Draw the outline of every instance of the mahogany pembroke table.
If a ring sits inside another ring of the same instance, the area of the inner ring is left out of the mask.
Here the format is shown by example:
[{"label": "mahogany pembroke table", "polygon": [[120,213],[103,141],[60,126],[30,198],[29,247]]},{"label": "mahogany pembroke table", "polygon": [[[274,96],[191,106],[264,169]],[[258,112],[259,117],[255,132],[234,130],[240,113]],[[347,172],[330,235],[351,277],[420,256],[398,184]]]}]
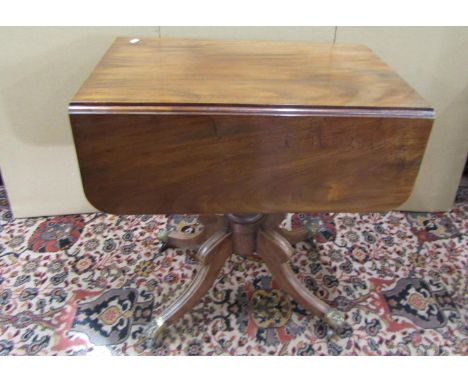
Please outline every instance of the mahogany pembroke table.
[{"label": "mahogany pembroke table", "polygon": [[117,38],[70,104],[69,112],[85,194],[96,209],[115,214],[198,214],[203,233],[158,232],[158,238],[169,245],[196,248],[199,269],[187,290],[148,326],[146,336],[155,336],[191,309],[209,289],[231,253],[259,258],[265,262],[279,286],[301,305],[312,313],[324,315],[331,328],[340,329],[346,321],[343,314],[315,296],[297,279],[289,264],[294,244],[307,236],[307,229],[288,231],[278,227],[286,212],[361,212],[397,209],[410,195],[433,123],[434,111],[407,83],[365,46],[277,42],[187,40],[147,38]]}]

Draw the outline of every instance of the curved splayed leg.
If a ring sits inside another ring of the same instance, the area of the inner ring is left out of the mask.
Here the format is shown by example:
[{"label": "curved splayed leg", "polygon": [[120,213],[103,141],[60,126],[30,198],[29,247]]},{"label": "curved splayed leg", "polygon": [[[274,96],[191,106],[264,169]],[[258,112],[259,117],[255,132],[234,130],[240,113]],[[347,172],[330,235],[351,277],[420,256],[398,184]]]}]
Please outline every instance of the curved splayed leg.
[{"label": "curved splayed leg", "polygon": [[311,312],[321,314],[333,329],[340,329],[345,325],[345,321],[343,313],[331,307],[308,290],[297,278],[289,264],[289,260],[292,255],[294,250],[288,240],[275,230],[271,229],[259,230],[258,237],[257,248],[260,256],[264,261],[281,289],[285,291],[302,306]]},{"label": "curved splayed leg", "polygon": [[197,257],[200,263],[194,279],[180,297],[157,317],[152,320],[145,330],[143,335],[148,339],[153,340],[157,340],[167,326],[175,322],[186,313],[194,307],[205,294],[213,284],[222,269],[225,262],[232,253],[232,248],[231,233],[223,230],[217,232],[208,239],[198,250]]}]

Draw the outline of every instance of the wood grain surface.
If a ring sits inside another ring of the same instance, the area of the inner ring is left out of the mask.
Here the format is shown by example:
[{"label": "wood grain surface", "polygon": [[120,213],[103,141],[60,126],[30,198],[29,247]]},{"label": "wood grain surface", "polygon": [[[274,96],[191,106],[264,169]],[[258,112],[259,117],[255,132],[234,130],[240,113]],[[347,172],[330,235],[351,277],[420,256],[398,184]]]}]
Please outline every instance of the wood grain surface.
[{"label": "wood grain surface", "polygon": [[382,211],[396,208],[408,198],[414,183],[432,125],[432,120],[409,118],[214,115],[100,114],[71,114],[71,121],[85,192],[90,202],[99,210],[119,214],[170,213],[278,213],[288,211]]},{"label": "wood grain surface", "polygon": [[358,45],[337,45],[283,42],[204,40],[189,40],[145,38],[134,44],[130,43],[131,38],[118,38],[111,47],[71,102],[75,105],[112,104],[155,105],[253,105],[350,108],[431,109],[423,99],[390,68],[367,47]]},{"label": "wood grain surface", "polygon": [[171,213],[281,213],[289,211],[381,211],[396,208],[409,198],[432,126],[433,109],[389,67],[364,46],[278,42],[183,40],[144,38],[132,44],[129,38],[118,38],[71,102],[69,110],[85,193],[92,204],[100,210],[118,214]]}]

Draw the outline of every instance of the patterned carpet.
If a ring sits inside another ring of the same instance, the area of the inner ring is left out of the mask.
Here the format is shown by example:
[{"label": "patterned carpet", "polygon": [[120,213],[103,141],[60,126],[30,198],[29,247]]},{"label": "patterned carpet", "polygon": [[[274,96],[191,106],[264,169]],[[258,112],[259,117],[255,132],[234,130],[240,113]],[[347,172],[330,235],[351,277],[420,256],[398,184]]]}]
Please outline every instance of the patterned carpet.
[{"label": "patterned carpet", "polygon": [[[146,324],[185,288],[193,275],[196,264],[188,250],[169,250],[159,253],[155,232],[167,225],[164,215],[120,216],[101,214],[73,215],[45,218],[12,219],[4,189],[0,188],[0,355],[356,355],[468,355],[467,283],[468,257],[468,185],[465,179],[451,213],[323,214],[290,214],[287,223],[293,226],[306,222],[314,227],[314,242],[297,243],[293,264],[298,276],[310,290],[346,314],[348,325],[337,337],[327,338],[327,324],[321,318],[308,316],[303,309],[279,291],[263,264],[232,256],[215,285],[195,309],[169,330],[160,343],[151,348],[145,348],[141,333]],[[178,223],[182,230],[189,229],[197,217],[188,217]],[[262,304],[253,304],[253,297],[260,297]]]}]

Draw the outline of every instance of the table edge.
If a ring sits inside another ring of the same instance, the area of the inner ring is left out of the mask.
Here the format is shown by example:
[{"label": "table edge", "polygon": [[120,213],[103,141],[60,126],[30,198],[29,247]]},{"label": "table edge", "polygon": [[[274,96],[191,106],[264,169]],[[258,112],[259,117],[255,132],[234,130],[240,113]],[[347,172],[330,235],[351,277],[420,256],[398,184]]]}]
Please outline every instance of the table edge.
[{"label": "table edge", "polygon": [[369,107],[349,107],[311,106],[283,105],[279,106],[263,105],[191,104],[130,104],[70,102],[68,109],[69,114],[138,114],[187,115],[253,115],[276,116],[316,116],[339,117],[367,117],[390,118],[408,118],[431,119],[435,119],[435,111],[431,108],[401,108],[381,107],[377,108]]}]

